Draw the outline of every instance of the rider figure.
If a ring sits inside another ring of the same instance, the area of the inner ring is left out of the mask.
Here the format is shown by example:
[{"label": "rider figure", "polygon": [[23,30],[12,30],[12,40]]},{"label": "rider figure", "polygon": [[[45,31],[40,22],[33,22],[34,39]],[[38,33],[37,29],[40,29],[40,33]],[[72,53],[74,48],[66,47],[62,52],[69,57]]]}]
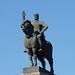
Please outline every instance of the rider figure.
[{"label": "rider figure", "polygon": [[48,27],[43,21],[39,21],[39,14],[35,13],[37,14],[34,14],[35,21],[31,22],[34,28],[35,35],[37,36],[40,46],[40,49],[37,51],[42,51],[42,47],[43,49],[42,44],[44,37],[44,32]]}]

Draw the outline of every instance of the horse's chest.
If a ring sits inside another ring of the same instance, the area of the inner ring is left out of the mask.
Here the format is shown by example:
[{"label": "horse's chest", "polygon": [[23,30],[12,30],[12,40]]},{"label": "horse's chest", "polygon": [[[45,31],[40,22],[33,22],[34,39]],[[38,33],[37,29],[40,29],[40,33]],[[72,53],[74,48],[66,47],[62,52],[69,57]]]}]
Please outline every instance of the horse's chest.
[{"label": "horse's chest", "polygon": [[32,37],[28,39],[25,37],[24,40],[24,46],[27,48],[33,48],[34,46],[34,49],[37,45],[37,40],[35,35],[34,37]]},{"label": "horse's chest", "polygon": [[31,46],[32,38],[28,39],[24,38],[24,43],[25,47],[30,48],[31,48]]}]

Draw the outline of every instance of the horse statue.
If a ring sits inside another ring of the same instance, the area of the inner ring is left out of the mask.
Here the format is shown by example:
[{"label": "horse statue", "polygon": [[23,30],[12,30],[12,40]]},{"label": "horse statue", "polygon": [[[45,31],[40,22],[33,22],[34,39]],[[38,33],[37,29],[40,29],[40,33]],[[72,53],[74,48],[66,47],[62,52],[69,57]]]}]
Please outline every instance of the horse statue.
[{"label": "horse statue", "polygon": [[[54,75],[53,72],[54,72],[53,68],[53,64],[52,51],[52,44],[49,42],[45,40],[44,40],[43,44],[44,42],[43,49],[42,51],[38,51],[39,49],[39,45],[37,37],[34,32],[34,28],[32,24],[31,25],[31,21],[27,20],[24,20],[21,26],[22,29],[26,36],[24,38],[24,45],[26,49],[27,54],[28,53],[31,64],[31,68],[32,67],[37,65],[37,57],[38,59],[41,63],[44,69],[45,69],[45,63],[44,58],[46,58],[49,62],[51,70],[50,71],[51,74]],[[34,59],[34,63],[33,64],[32,55]]]}]

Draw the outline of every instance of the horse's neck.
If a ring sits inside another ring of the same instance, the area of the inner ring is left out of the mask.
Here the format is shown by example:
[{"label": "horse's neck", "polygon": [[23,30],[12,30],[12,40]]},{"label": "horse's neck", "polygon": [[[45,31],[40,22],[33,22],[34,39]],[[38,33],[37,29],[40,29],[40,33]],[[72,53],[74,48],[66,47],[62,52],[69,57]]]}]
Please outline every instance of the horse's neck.
[{"label": "horse's neck", "polygon": [[26,35],[26,39],[27,37],[28,39],[34,36],[30,35]]},{"label": "horse's neck", "polygon": [[30,35],[26,35],[27,39],[29,36]]},{"label": "horse's neck", "polygon": [[25,34],[27,38],[30,38],[34,36],[34,31],[32,30],[30,30],[28,34]]}]

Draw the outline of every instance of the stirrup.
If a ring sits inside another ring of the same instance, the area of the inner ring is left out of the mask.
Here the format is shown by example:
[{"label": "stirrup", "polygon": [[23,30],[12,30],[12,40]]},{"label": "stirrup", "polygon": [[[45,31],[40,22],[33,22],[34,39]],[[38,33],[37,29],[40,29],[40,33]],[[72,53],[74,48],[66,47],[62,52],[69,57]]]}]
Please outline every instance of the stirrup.
[{"label": "stirrup", "polygon": [[42,52],[40,51],[42,51],[41,47],[38,51]]}]

